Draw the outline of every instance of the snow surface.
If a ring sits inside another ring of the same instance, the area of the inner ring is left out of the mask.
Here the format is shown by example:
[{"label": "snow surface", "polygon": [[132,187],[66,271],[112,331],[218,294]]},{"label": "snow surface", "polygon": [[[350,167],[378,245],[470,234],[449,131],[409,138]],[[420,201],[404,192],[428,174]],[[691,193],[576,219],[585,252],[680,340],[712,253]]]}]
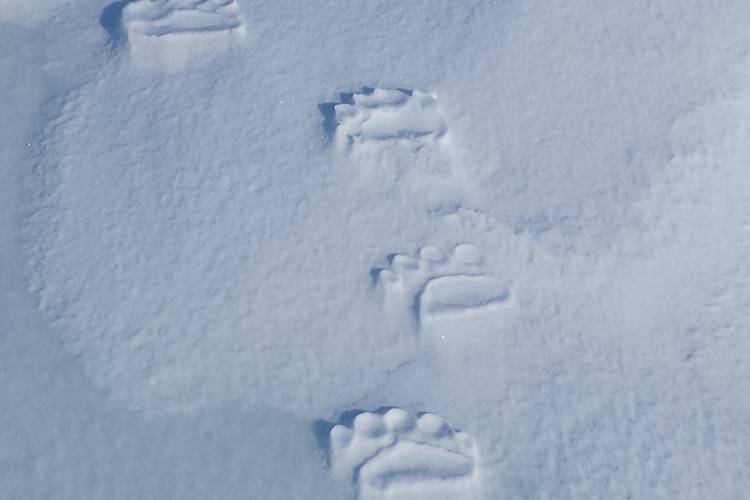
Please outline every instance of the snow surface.
[{"label": "snow surface", "polygon": [[62,0],[37,0],[24,2],[16,0],[0,0],[0,23],[5,23],[26,26],[33,26],[52,17],[56,8],[63,5]]},{"label": "snow surface", "polygon": [[0,0],[0,232],[0,498],[19,499],[448,499],[739,499],[748,495],[750,456],[750,270],[745,262],[750,246],[750,4],[741,0],[537,2],[474,0],[464,2],[181,0],[15,2]]}]

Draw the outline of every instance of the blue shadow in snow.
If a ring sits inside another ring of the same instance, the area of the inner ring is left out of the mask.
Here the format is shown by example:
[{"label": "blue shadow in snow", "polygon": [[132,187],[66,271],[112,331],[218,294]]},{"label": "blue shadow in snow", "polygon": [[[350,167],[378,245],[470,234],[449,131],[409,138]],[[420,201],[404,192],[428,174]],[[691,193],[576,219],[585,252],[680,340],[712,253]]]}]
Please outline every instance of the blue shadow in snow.
[{"label": "blue shadow in snow", "polygon": [[108,34],[111,40],[114,45],[119,45],[127,39],[127,34],[124,30],[122,24],[122,12],[125,6],[133,0],[120,0],[111,4],[104,8],[99,18],[99,24]]}]

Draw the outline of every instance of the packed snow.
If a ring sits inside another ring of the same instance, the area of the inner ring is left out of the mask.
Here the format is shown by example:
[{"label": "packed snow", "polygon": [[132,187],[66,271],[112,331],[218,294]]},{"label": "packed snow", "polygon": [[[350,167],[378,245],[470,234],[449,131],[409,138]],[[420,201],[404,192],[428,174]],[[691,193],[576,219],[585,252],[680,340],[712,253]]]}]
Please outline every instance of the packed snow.
[{"label": "packed snow", "polygon": [[750,268],[745,264],[750,250],[750,3],[741,0],[524,2],[516,0],[427,1],[83,0],[0,0],[0,232],[0,499],[254,499],[269,500],[742,499],[750,486]]}]

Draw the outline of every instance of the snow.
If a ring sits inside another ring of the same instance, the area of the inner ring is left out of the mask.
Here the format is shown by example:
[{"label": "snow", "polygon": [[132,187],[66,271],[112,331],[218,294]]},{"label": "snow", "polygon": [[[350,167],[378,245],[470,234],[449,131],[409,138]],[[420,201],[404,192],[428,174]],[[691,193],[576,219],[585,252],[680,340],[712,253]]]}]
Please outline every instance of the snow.
[{"label": "snow", "polygon": [[330,458],[332,474],[340,480],[356,482],[357,496],[366,499],[395,498],[420,498],[471,499],[478,498],[480,494],[478,471],[475,466],[478,460],[474,444],[471,437],[450,427],[441,417],[426,412],[417,418],[401,408],[391,408],[381,414],[362,412],[353,419],[352,428],[340,424],[333,427],[330,432]]},{"label": "snow", "polygon": [[320,499],[525,498],[743,498],[748,487],[750,274],[745,262],[750,245],[750,70],[750,4],[738,0],[529,2],[477,0],[468,2],[179,0],[16,2],[0,1],[0,166],[0,397],[0,499],[198,498]]},{"label": "snow", "polygon": [[35,0],[32,2],[20,2],[16,0],[0,0],[0,23],[5,23],[23,26],[34,26],[52,17],[54,10],[64,3],[60,0]]}]

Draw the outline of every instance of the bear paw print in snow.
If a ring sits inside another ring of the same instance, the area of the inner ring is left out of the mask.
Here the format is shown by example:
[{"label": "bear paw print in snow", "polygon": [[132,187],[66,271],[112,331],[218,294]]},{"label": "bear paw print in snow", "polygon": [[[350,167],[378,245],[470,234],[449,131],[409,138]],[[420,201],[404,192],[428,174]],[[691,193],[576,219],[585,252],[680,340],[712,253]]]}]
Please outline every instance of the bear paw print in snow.
[{"label": "bear paw print in snow", "polygon": [[441,320],[452,319],[468,320],[486,318],[502,312],[510,299],[510,292],[505,283],[487,272],[483,265],[482,255],[474,245],[466,243],[455,246],[448,256],[432,245],[423,247],[415,257],[399,254],[389,257],[389,267],[376,270],[376,284],[382,289],[387,307],[410,311],[419,327],[423,329]]},{"label": "bear paw print in snow", "polygon": [[393,408],[383,414],[367,412],[360,413],[354,419],[351,426],[339,424],[331,428],[329,455],[332,474],[339,480],[351,484],[359,500],[474,500],[480,497],[480,489],[478,467],[478,455],[474,441],[467,433],[455,429],[437,415],[426,413],[418,417],[403,409]]},{"label": "bear paw print in snow", "polygon": [[400,144],[417,150],[424,146],[434,144],[446,135],[447,126],[434,95],[425,91],[415,90],[374,88],[359,93],[345,94],[341,102],[333,105],[335,126],[333,136],[337,145],[342,148],[363,149],[383,147],[387,144]]},{"label": "bear paw print in snow", "polygon": [[228,32],[241,28],[242,24],[238,16],[238,6],[234,0],[136,0],[125,5],[122,11],[122,24],[128,36],[141,35],[151,37],[169,37],[178,35],[198,37],[202,34],[214,32]]}]

